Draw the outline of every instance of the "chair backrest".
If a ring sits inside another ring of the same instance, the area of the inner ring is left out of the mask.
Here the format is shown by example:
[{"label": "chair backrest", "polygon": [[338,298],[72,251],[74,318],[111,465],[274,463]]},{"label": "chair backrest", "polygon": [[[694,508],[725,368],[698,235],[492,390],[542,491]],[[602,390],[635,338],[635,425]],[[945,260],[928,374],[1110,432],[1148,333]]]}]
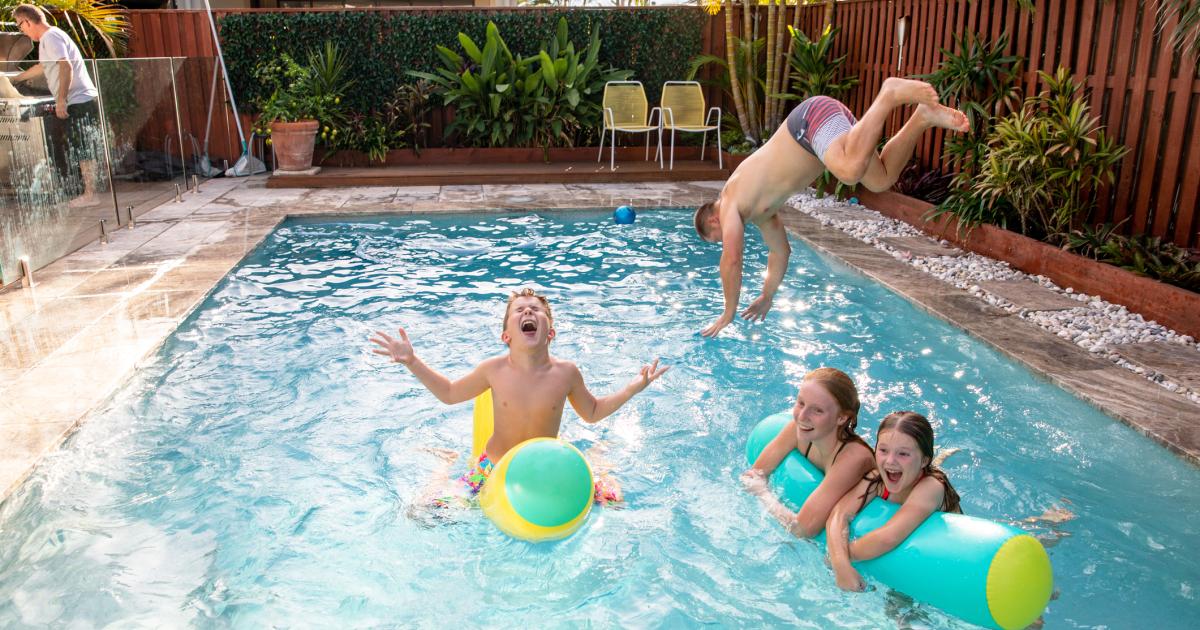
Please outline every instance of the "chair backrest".
[{"label": "chair backrest", "polygon": [[648,110],[648,101],[642,84],[638,81],[611,81],[606,83],[603,96],[603,108],[612,110],[613,119],[608,121],[610,125],[621,126],[646,126]]},{"label": "chair backrest", "polygon": [[705,122],[705,100],[700,84],[694,81],[669,81],[664,84],[662,92],[661,105],[664,110],[671,109],[671,115],[664,114],[664,123],[668,125],[672,123],[676,126],[703,126]]}]

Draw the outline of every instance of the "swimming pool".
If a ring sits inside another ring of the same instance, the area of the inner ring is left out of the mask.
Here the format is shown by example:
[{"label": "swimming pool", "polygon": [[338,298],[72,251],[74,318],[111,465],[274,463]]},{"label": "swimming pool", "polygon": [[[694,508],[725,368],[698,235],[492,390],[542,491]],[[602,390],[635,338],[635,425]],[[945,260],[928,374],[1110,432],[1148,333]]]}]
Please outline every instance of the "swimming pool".
[{"label": "swimming pool", "polygon": [[[713,342],[695,334],[717,314],[720,290],[715,270],[720,250],[695,238],[687,211],[643,212],[635,226],[613,226],[608,212],[374,218],[340,222],[289,220],[229,275],[146,367],[0,508],[0,626],[53,625],[260,626],[441,626],[454,624],[645,626],[887,626],[899,617],[917,626],[960,627],[964,624],[881,589],[857,596],[839,592],[817,546],[789,538],[739,486],[746,433],[761,417],[789,406],[802,373],[821,364],[842,368],[854,377],[862,393],[864,434],[888,411],[907,407],[930,415],[942,446],[963,448],[945,464],[968,513],[1013,522],[1058,504],[1077,514],[1050,553],[1061,595],[1046,612],[1047,627],[1185,627],[1198,616],[1200,472],[1144,438],[877,285],[794,241],[791,268],[767,323],[734,325]],[[532,545],[507,539],[475,510],[445,525],[424,529],[404,515],[438,461],[429,446],[469,451],[470,406],[444,407],[403,369],[369,353],[369,332],[404,325],[423,361],[454,376],[502,349],[498,336],[506,292],[526,285],[540,286],[551,297],[558,334],[551,351],[579,363],[593,392],[612,392],[656,355],[675,367],[668,375],[599,425],[583,425],[568,409],[563,434],[584,449],[603,442],[630,499],[626,510],[598,509],[578,535],[558,544]],[[765,269],[765,250],[756,242],[747,251],[748,278]]]}]

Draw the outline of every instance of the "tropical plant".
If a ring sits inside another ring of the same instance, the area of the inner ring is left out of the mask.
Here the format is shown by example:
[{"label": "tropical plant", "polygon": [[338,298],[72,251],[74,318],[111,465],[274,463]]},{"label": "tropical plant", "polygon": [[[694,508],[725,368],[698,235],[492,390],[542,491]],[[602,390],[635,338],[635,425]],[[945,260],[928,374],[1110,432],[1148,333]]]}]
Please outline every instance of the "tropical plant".
[{"label": "tropical plant", "polygon": [[[68,32],[80,48],[84,58],[100,58],[106,56],[101,52],[107,52],[107,57],[117,57],[123,51],[129,35],[130,26],[124,9],[117,4],[98,0],[41,0],[38,4],[46,13],[50,23]],[[0,14],[4,15],[11,21],[11,11],[29,0],[0,0]]]},{"label": "tropical plant", "polygon": [[1192,55],[1200,58],[1200,0],[1164,0],[1158,3],[1159,21],[1160,26],[1166,23],[1171,15],[1178,15],[1179,21],[1172,35],[1172,43],[1176,48],[1185,50]]},{"label": "tropical plant", "polygon": [[791,77],[797,96],[786,95],[791,98],[804,99],[813,96],[822,95],[840,99],[845,94],[858,85],[859,79],[855,76],[840,77],[847,54],[831,59],[833,41],[841,29],[827,25],[818,39],[812,40],[802,31],[788,26],[793,39],[791,55],[788,60],[791,67]]},{"label": "tropical plant", "polygon": [[998,121],[988,139],[987,155],[971,191],[990,205],[1001,203],[1014,210],[1021,233],[1053,241],[1062,240],[1065,232],[1089,215],[1095,204],[1095,191],[1101,184],[1112,181],[1115,167],[1129,150],[1104,133],[1097,117],[1090,116],[1090,108],[1068,70],[1060,67],[1054,75],[1039,73],[1046,89],[1037,96],[1027,99],[1023,107]]},{"label": "tropical plant", "polygon": [[935,87],[943,100],[966,114],[972,129],[966,134],[954,134],[947,137],[945,148],[946,160],[960,173],[956,183],[962,184],[969,183],[978,172],[993,122],[997,118],[1013,110],[1021,102],[1018,84],[1021,74],[1022,58],[1005,53],[1009,44],[1008,34],[1002,34],[991,44],[977,34],[965,34],[955,39],[955,52],[941,49],[943,60],[935,72],[921,77]]},{"label": "tropical plant", "polygon": [[946,103],[958,108],[968,116],[971,127],[968,133],[948,135],[945,140],[943,158],[954,173],[949,193],[930,213],[932,217],[947,214],[955,216],[961,228],[985,223],[1007,227],[1007,221],[1012,212],[1003,199],[994,199],[988,202],[976,195],[972,189],[987,151],[987,141],[996,119],[1014,109],[1020,102],[1018,84],[1021,74],[1022,58],[1005,53],[1010,42],[1006,33],[990,43],[977,34],[964,34],[956,38],[954,51],[941,49],[943,60],[935,72],[921,77],[935,87]]},{"label": "tropical plant", "polygon": [[896,191],[902,194],[922,200],[932,204],[939,204],[946,200],[949,195],[953,175],[935,170],[926,170],[919,164],[914,162],[910,164],[903,170],[894,187]]},{"label": "tropical plant", "polygon": [[349,116],[344,127],[345,131],[336,137],[336,148],[353,150],[363,152],[372,162],[384,162],[390,149],[404,148],[405,131],[389,119],[375,115],[355,113]]},{"label": "tropical plant", "polygon": [[466,54],[465,58],[447,47],[436,46],[444,65],[435,73],[409,72],[411,76],[429,80],[445,106],[455,106],[455,118],[445,131],[448,137],[457,134],[461,141],[474,146],[538,146],[548,151],[551,146],[572,146],[580,135],[599,125],[601,113],[599,98],[607,81],[628,79],[632,72],[599,65],[600,40],[598,27],[593,28],[588,48],[578,52],[568,38],[566,19],[559,19],[554,37],[544,44],[538,54],[522,58],[512,53],[494,23],[489,22],[482,48],[464,33],[459,33],[459,43]]},{"label": "tropical plant", "polygon": [[263,60],[255,69],[254,75],[269,91],[269,97],[252,102],[259,114],[257,133],[269,136],[271,122],[296,122],[302,120],[316,120],[319,125],[319,138],[327,144],[336,144],[338,135],[346,120],[341,100],[354,81],[347,78],[348,58],[334,43],[326,41],[321,48],[308,52],[307,65],[302,65],[286,53],[276,58]]},{"label": "tropical plant", "polygon": [[391,101],[386,113],[402,123],[402,131],[405,136],[412,138],[412,149],[418,154],[421,147],[427,144],[426,131],[431,126],[429,118],[433,108],[431,100],[434,94],[433,86],[429,81],[422,79],[415,83],[402,85],[397,91],[395,98]]},{"label": "tropical plant", "polygon": [[1072,231],[1068,236],[1065,248],[1100,261],[1119,266],[1136,274],[1153,278],[1194,291],[1200,291],[1200,261],[1195,260],[1188,250],[1181,248],[1158,237],[1144,234],[1126,236],[1116,233],[1122,222],[1117,224],[1107,223],[1096,226],[1087,226]]}]

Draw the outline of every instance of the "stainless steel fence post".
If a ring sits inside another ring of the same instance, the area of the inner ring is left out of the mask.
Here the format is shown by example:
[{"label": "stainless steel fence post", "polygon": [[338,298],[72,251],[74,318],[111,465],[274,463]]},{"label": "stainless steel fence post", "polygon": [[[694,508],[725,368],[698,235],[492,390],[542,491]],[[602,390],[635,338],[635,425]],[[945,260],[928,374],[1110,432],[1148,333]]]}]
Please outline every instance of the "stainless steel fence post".
[{"label": "stainless steel fence post", "polygon": [[113,171],[109,141],[108,125],[106,120],[103,94],[104,90],[98,69],[97,60],[91,59],[92,73],[96,79],[95,83],[97,88],[97,102],[99,113],[100,134],[103,142],[104,152],[104,159],[108,176],[108,184],[110,188],[114,213],[120,224],[119,203],[113,179]]},{"label": "stainless steel fence post", "polygon": [[31,288],[35,285],[30,265],[28,256],[21,256],[19,259],[22,281],[22,286],[25,288]]},{"label": "stainless steel fence post", "polygon": [[[178,131],[181,162],[183,177],[186,182],[187,170],[187,163],[183,139],[184,131],[182,124],[178,97],[176,85],[174,62],[174,57],[168,57],[170,68],[170,74],[176,122]],[[192,156],[198,160],[198,156]]]}]

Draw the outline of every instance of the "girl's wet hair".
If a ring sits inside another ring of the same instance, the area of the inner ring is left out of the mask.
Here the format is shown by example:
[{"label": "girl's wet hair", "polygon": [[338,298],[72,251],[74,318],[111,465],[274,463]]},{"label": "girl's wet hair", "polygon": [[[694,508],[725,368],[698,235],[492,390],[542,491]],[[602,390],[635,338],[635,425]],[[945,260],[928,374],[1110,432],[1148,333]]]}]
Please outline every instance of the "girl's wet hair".
[{"label": "girl's wet hair", "polygon": [[[931,424],[923,415],[910,411],[899,411],[888,414],[883,420],[877,432],[877,436],[887,431],[897,431],[912,438],[917,444],[923,456],[929,460],[923,469],[925,475],[933,477],[943,484],[945,489],[941,511],[962,513],[959,496],[950,483],[944,471],[933,465],[934,447],[934,434]],[[875,471],[863,499],[863,504],[883,482],[877,471]]]},{"label": "girl's wet hair", "polygon": [[532,297],[538,299],[545,309],[550,326],[553,327],[553,316],[551,308],[546,297],[537,293],[533,288],[525,288],[518,292],[512,292],[507,302],[504,315],[502,322],[502,331],[507,325],[507,321],[510,314],[511,306],[517,299],[524,297]]},{"label": "girl's wet hair", "polygon": [[808,372],[803,378],[803,382],[813,382],[822,386],[835,400],[841,412],[847,414],[849,418],[845,424],[839,424],[837,438],[840,443],[858,442],[870,449],[870,445],[856,433],[860,403],[856,387],[849,376],[837,368],[823,367]]}]

